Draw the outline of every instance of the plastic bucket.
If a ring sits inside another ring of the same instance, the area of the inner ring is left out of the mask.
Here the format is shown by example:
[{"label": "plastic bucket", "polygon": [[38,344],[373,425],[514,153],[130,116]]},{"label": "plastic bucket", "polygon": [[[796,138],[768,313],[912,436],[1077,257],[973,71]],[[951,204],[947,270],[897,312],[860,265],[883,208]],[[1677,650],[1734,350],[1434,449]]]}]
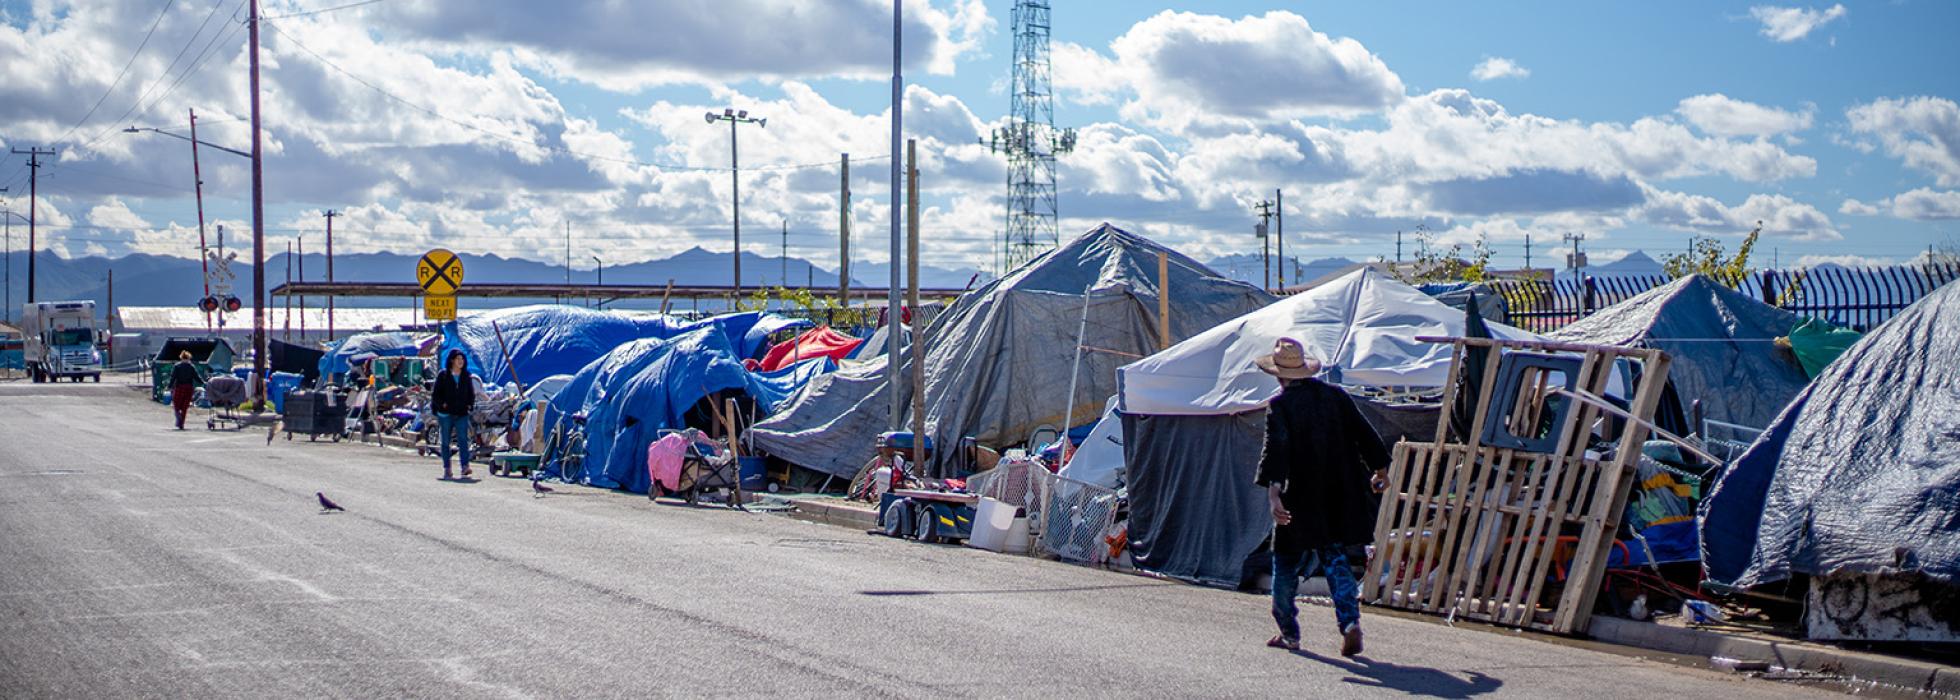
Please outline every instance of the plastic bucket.
[{"label": "plastic bucket", "polygon": [[767,457],[744,456],[739,458],[739,472],[741,489],[748,491],[760,491],[766,489],[767,477]]}]

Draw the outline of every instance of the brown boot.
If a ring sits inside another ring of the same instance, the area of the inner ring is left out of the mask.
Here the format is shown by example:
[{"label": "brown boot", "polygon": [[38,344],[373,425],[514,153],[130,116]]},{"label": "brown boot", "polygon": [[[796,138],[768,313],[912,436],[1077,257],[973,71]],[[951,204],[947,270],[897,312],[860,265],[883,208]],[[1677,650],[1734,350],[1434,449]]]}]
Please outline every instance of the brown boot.
[{"label": "brown boot", "polygon": [[1353,657],[1363,652],[1363,634],[1358,622],[1349,626],[1343,633],[1343,641],[1340,653],[1343,657]]}]

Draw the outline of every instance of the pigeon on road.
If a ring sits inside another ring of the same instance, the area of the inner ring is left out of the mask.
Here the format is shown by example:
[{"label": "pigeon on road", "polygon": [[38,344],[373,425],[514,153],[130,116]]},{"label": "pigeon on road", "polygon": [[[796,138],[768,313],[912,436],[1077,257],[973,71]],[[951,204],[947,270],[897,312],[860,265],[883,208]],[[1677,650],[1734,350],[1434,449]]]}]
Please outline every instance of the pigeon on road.
[{"label": "pigeon on road", "polygon": [[535,497],[541,497],[545,494],[553,492],[553,489],[544,485],[538,480],[532,480],[531,485]]},{"label": "pigeon on road", "polygon": [[323,492],[316,492],[316,497],[322,508],[323,513],[339,511],[344,513],[345,509],[325,496]]}]

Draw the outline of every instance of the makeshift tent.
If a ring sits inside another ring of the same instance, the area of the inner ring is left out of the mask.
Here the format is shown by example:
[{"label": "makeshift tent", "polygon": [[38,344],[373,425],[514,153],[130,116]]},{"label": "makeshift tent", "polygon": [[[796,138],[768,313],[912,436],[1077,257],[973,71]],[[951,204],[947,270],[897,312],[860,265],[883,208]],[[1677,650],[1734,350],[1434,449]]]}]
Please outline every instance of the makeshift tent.
[{"label": "makeshift tent", "polygon": [[1756,428],[1767,425],[1810,380],[1794,355],[1774,342],[1804,323],[1803,317],[1762,303],[1700,275],[1690,275],[1615,304],[1550,334],[1553,339],[1592,344],[1654,347],[1666,351],[1673,360],[1668,376],[1680,403],[1678,409],[1686,416],[1694,402],[1699,400],[1703,414],[1709,419]]},{"label": "makeshift tent", "polygon": [[421,341],[411,334],[400,332],[359,333],[331,344],[317,364],[318,375],[324,377],[332,377],[344,374],[350,370],[349,358],[369,353],[379,357],[412,357],[421,354]]},{"label": "makeshift tent", "polygon": [[[555,374],[572,374],[621,345],[640,338],[672,338],[710,324],[720,327],[731,340],[739,360],[754,357],[772,332],[809,323],[758,312],[729,314],[691,323],[669,316],[598,310],[563,305],[538,305],[482,312],[444,324],[441,356],[453,349],[464,350],[470,370],[496,386],[522,378],[536,379]],[[504,360],[506,347],[511,361]]]},{"label": "makeshift tent", "polygon": [[313,382],[320,376],[318,366],[325,356],[324,351],[314,345],[290,343],[275,339],[269,339],[269,366],[272,371],[302,375],[304,382]]},{"label": "makeshift tent", "polygon": [[[985,447],[1002,448],[1023,443],[1039,428],[1061,429],[1071,412],[1076,423],[1087,424],[1099,417],[1103,401],[1115,392],[1115,368],[1126,360],[1154,352],[1158,343],[1158,256],[1168,255],[1171,337],[1180,338],[1269,303],[1271,297],[1254,286],[1221,277],[1199,262],[1107,223],[958,299],[924,331],[926,431],[935,444],[952,445],[969,436]],[[815,385],[789,409],[754,428],[756,445],[796,465],[849,477],[872,457],[874,435],[888,428],[889,413],[882,385],[886,363],[878,362]],[[932,472],[950,476],[952,451],[937,452]],[[1077,344],[1084,345],[1074,397],[1068,396]],[[904,389],[903,403],[909,411],[910,389]],[[896,365],[909,374],[909,358]]]},{"label": "makeshift tent", "polygon": [[789,341],[771,348],[761,361],[761,370],[774,371],[804,360],[822,358],[837,361],[843,360],[855,350],[862,340],[837,332],[826,325],[809,330]]},{"label": "makeshift tent", "polygon": [[[1264,491],[1253,484],[1264,435],[1264,408],[1280,387],[1253,363],[1283,337],[1299,340],[1310,355],[1323,361],[1325,380],[1351,387],[1434,389],[1448,381],[1451,346],[1415,340],[1421,336],[1459,336],[1465,333],[1466,314],[1370,267],[1364,267],[1327,283],[1225,323],[1119,370],[1124,449],[1131,508],[1129,531],[1133,560],[1139,568],[1180,578],[1226,585],[1237,585],[1245,561],[1269,535],[1272,525]],[[1434,428],[1437,412],[1426,408],[1375,405],[1359,398],[1364,414],[1386,439]],[[1537,336],[1502,324],[1489,323],[1492,337],[1529,340]]]},{"label": "makeshift tent", "polygon": [[[744,368],[734,340],[720,328],[709,325],[664,340],[648,338],[631,341],[589,364],[564,385],[550,404],[557,415],[586,414],[586,453],[581,472],[567,479],[597,486],[646,493],[650,484],[646,459],[647,450],[664,429],[688,428],[689,415],[704,398],[732,391],[748,397],[760,413],[767,413],[813,377],[834,367],[829,361],[801,363],[781,371],[757,373]],[[696,427],[710,427],[697,415]]]},{"label": "makeshift tent", "polygon": [[1770,427],[1719,479],[1701,511],[1703,561],[1710,581],[1746,587],[1782,580],[1793,574],[1830,575],[1919,573],[1935,581],[1953,585],[1960,576],[1960,439],[1960,299],[1960,284],[1947,284],[1867,334],[1833,363],[1771,423]]},{"label": "makeshift tent", "polygon": [[1111,396],[1100,418],[1058,473],[1063,477],[1113,490],[1124,484],[1124,461],[1122,420],[1117,411],[1118,397]]}]

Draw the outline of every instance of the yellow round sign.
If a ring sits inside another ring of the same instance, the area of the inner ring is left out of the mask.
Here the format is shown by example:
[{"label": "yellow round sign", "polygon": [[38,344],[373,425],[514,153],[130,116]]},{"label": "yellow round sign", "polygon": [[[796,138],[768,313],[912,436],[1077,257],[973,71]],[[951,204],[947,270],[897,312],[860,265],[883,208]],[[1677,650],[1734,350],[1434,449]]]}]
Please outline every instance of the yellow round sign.
[{"label": "yellow round sign", "polygon": [[464,276],[464,269],[460,258],[448,250],[438,248],[427,252],[418,260],[416,272],[418,282],[424,292],[430,295],[441,296],[453,295],[462,284]]}]

